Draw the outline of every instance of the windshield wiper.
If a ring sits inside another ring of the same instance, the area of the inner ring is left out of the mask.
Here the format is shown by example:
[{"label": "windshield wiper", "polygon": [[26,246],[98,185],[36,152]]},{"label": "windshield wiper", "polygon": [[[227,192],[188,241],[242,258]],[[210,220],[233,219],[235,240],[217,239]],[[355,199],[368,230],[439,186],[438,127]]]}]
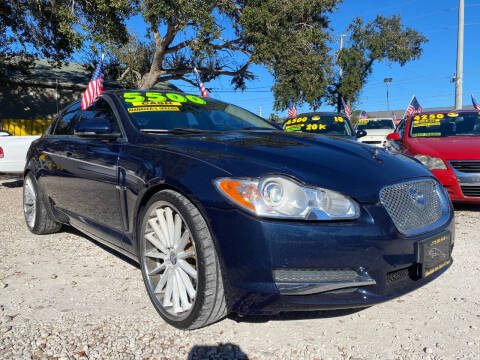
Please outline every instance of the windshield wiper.
[{"label": "windshield wiper", "polygon": [[270,130],[271,131],[276,131],[281,130],[277,128],[263,127],[246,127],[238,130],[241,131],[246,131],[253,130],[266,131]]},{"label": "windshield wiper", "polygon": [[196,134],[205,132],[210,130],[191,128],[174,128],[170,129],[140,129],[141,132],[154,133],[163,133],[182,134]]}]

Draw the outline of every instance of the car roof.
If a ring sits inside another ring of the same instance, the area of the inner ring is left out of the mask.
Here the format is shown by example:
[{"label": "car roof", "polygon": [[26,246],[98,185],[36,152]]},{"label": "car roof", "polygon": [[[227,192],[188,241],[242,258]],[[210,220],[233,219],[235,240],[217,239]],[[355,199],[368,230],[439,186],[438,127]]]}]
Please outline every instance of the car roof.
[{"label": "car roof", "polygon": [[326,116],[345,116],[344,114],[337,112],[310,112],[306,113],[302,113],[297,115],[296,117],[305,116],[321,115]]}]

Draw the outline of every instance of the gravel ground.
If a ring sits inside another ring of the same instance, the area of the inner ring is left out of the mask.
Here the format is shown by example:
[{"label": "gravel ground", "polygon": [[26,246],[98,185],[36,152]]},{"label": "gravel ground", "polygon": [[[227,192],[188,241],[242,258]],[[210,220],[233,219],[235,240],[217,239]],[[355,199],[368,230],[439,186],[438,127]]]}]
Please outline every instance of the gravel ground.
[{"label": "gravel ground", "polygon": [[449,271],[437,280],[414,292],[396,300],[360,311],[340,311],[286,314],[273,317],[229,318],[203,329],[187,332],[174,329],[161,320],[148,299],[139,270],[136,265],[77,232],[69,229],[59,234],[44,236],[36,236],[30,233],[24,223],[21,206],[22,189],[17,182],[0,182],[0,359],[104,359],[108,358],[117,359],[231,359],[235,358],[258,359],[480,359],[480,353],[480,224],[480,206],[461,207],[456,210],[457,237],[454,253],[455,262]]}]

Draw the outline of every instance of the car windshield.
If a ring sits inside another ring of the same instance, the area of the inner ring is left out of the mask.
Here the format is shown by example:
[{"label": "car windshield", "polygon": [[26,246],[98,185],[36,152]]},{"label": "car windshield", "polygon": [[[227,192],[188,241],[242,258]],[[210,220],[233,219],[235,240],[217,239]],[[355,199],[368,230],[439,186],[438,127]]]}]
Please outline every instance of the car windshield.
[{"label": "car windshield", "polygon": [[173,93],[136,91],[119,93],[118,95],[125,107],[133,123],[141,131],[167,131],[175,129],[205,131],[210,130],[217,131],[267,129],[276,130],[277,128],[256,115],[236,106],[192,95]]},{"label": "car windshield", "polygon": [[283,127],[286,132],[301,132],[316,133],[334,136],[352,136],[352,129],[347,119],[346,119],[341,115],[332,115],[313,114],[309,115],[299,115],[298,117],[287,120],[284,124]]},{"label": "car windshield", "polygon": [[382,129],[386,129],[390,130],[394,129],[394,125],[392,120],[390,119],[360,119],[357,124],[357,130],[363,130]]},{"label": "car windshield", "polygon": [[413,117],[411,125],[410,134],[411,137],[441,137],[464,136],[480,136],[480,113],[475,111],[476,112],[446,112],[427,114],[420,114]]}]

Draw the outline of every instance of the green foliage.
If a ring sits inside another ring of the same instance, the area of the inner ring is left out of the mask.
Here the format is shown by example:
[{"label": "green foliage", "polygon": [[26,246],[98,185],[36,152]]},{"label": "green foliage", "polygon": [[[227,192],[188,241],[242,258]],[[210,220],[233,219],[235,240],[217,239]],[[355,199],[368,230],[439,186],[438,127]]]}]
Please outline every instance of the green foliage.
[{"label": "green foliage", "polygon": [[[390,18],[379,16],[367,25],[359,18],[355,18],[347,30],[350,39],[344,49],[332,56],[332,30],[329,26],[329,17],[341,0],[111,0],[4,0],[0,6],[0,73],[9,67],[28,68],[29,60],[37,56],[59,62],[67,59],[76,51],[87,52],[85,48],[92,47],[90,53],[96,56],[88,62],[95,63],[100,51],[106,52],[108,60],[106,75],[122,81],[125,87],[152,88],[157,82],[180,79],[196,85],[193,69],[198,68],[203,81],[208,82],[220,76],[229,76],[234,89],[245,89],[247,81],[255,78],[249,67],[254,64],[267,67],[276,80],[272,88],[275,98],[274,109],[284,110],[290,100],[298,106],[307,101],[315,110],[325,101],[340,108],[340,96],[353,103],[372,72],[372,65],[377,61],[385,60],[403,65],[407,62],[419,58],[426,38],[414,30],[403,26],[398,15]],[[142,40],[128,34],[125,21],[136,15],[142,16],[146,24],[146,38]],[[336,65],[342,66],[344,74],[342,78],[337,76]]]},{"label": "green foliage", "polygon": [[390,18],[378,15],[371,23],[364,24],[363,20],[357,17],[348,28],[349,42],[337,55],[337,63],[343,70],[343,77],[334,76],[331,80],[327,98],[331,105],[336,105],[339,111],[341,107],[341,96],[353,103],[357,98],[360,91],[365,84],[373,69],[373,64],[377,61],[386,60],[391,63],[395,62],[403,66],[408,62],[420,58],[422,51],[422,45],[428,41],[423,35],[410,28],[404,28],[399,15],[395,15]]}]

